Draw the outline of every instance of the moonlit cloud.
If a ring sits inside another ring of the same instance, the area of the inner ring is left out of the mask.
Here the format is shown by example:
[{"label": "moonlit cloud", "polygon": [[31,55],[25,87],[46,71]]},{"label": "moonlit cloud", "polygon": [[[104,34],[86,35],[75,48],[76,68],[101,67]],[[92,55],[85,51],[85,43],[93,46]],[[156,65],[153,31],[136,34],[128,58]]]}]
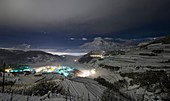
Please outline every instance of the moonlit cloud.
[{"label": "moonlit cloud", "polygon": [[89,40],[86,38],[82,38],[83,41]]},{"label": "moonlit cloud", "polygon": [[103,38],[106,40],[113,40],[113,38],[105,37],[107,38]]},{"label": "moonlit cloud", "polygon": [[71,41],[72,39],[72,41],[76,39],[74,38],[70,38]]}]

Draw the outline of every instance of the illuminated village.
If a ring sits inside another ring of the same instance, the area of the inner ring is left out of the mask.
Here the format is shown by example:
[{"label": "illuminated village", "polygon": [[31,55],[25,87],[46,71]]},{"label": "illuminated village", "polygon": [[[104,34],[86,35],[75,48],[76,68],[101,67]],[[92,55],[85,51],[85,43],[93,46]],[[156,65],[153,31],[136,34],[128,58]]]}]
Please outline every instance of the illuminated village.
[{"label": "illuminated village", "polygon": [[170,101],[170,0],[0,0],[0,101]]}]

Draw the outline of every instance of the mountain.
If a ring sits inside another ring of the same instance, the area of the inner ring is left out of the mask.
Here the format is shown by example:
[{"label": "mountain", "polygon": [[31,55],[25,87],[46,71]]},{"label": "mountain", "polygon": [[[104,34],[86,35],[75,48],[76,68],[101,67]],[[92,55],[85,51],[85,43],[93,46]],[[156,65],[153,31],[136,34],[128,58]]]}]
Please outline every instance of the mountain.
[{"label": "mountain", "polygon": [[87,54],[81,57],[78,61],[80,63],[86,63],[90,62],[93,58],[89,56],[92,54],[92,51]]},{"label": "mountain", "polygon": [[151,42],[150,44],[159,43],[166,44],[170,44],[170,35],[168,36],[161,37]]},{"label": "mountain", "polygon": [[117,43],[112,42],[111,40],[107,40],[100,37],[98,37],[94,39],[94,41],[86,43],[79,47],[82,49],[89,50],[91,51],[92,50],[114,50],[119,49],[120,45]]},{"label": "mountain", "polygon": [[93,38],[95,39],[91,42],[86,43],[80,46],[80,49],[83,49],[89,51],[97,50],[104,51],[109,51],[120,50],[124,49],[122,50],[126,50],[130,48],[138,45],[139,43],[144,42],[149,42],[153,40],[154,39],[156,38],[151,38],[135,39],[119,39],[121,38],[116,39],[112,39],[97,37],[98,38]]},{"label": "mountain", "polygon": [[147,37],[145,38],[130,39],[122,39],[120,38],[112,40],[117,43],[121,44],[125,46],[136,46],[141,43],[146,42],[150,42],[158,38],[159,37]]},{"label": "mountain", "polygon": [[63,58],[59,56],[50,54],[42,51],[26,51],[16,50],[12,50],[0,49],[0,60],[3,61],[4,61],[9,64],[9,63],[12,64],[20,64],[35,63],[43,63],[56,62],[63,61]]},{"label": "mountain", "polygon": [[2,58],[6,58],[15,56],[15,55],[23,53],[25,51],[16,50],[12,50],[0,49],[0,60]]},{"label": "mountain", "polygon": [[144,48],[152,44],[160,43],[165,44],[170,44],[170,35],[166,36],[164,36],[156,39],[147,43],[139,45],[137,45],[141,48]]}]

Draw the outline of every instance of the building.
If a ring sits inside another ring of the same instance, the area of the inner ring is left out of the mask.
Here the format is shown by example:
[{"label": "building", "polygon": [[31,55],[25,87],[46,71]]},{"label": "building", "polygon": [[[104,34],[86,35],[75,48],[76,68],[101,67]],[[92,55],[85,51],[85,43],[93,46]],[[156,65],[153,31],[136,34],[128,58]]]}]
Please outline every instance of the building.
[{"label": "building", "polygon": [[100,59],[104,58],[105,51],[92,51],[90,55],[90,57],[97,58],[102,58]]}]

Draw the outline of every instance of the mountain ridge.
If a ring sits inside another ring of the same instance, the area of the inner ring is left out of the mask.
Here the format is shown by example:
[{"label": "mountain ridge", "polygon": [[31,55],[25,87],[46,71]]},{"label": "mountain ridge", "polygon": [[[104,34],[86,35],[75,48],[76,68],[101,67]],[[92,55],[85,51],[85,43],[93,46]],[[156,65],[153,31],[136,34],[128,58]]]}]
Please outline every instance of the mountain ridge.
[{"label": "mountain ridge", "polygon": [[117,43],[112,42],[111,40],[107,40],[100,37],[96,37],[98,38],[93,38],[95,39],[91,42],[86,43],[80,46],[81,49],[91,50],[89,51],[94,50],[112,50],[119,49],[120,45]]},{"label": "mountain ridge", "polygon": [[38,63],[36,62],[40,63],[51,62],[56,62],[63,61],[62,57],[61,57],[57,55],[52,55],[52,54],[41,51],[26,51],[18,50],[14,50],[0,49],[0,60],[8,63],[22,64],[31,63]]}]

